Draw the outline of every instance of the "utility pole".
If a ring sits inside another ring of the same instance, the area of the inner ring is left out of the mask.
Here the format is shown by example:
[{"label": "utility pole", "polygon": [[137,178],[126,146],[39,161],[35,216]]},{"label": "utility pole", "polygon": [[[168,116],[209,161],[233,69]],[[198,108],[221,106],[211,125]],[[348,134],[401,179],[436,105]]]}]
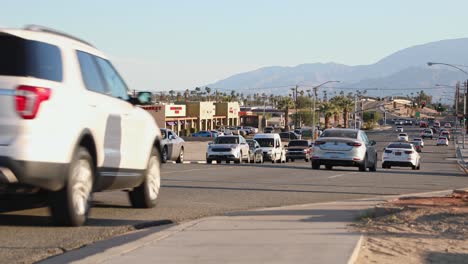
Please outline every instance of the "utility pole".
[{"label": "utility pole", "polygon": [[357,94],[355,94],[355,99],[354,114],[354,129],[357,129]]},{"label": "utility pole", "polygon": [[313,107],[313,131],[312,129],[313,136],[314,141],[315,139],[316,125],[316,102],[318,95],[317,93],[318,87],[314,87],[313,90],[314,94]]},{"label": "utility pole", "polygon": [[295,130],[297,127],[297,120],[298,116],[297,111],[297,97],[298,89],[298,85],[296,85],[294,89],[293,87],[293,94],[295,110],[294,127]]},{"label": "utility pole", "polygon": [[466,103],[467,99],[468,85],[468,79],[465,83],[464,89],[463,100],[464,104],[463,111],[463,129],[462,133],[463,139],[463,149],[465,148],[465,144],[466,128]]},{"label": "utility pole", "polygon": [[458,107],[459,103],[460,87],[460,82],[457,82],[456,86],[455,99],[455,125],[457,128],[458,118]]}]

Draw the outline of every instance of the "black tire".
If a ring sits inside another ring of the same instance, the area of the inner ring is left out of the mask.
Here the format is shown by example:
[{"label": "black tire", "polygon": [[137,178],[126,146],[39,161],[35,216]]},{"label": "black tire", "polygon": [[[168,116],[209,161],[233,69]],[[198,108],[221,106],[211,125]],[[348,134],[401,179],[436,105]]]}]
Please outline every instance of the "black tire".
[{"label": "black tire", "polygon": [[420,165],[419,163],[416,169],[416,170],[420,170]]},{"label": "black tire", "polygon": [[212,164],[212,161],[214,160],[210,159],[206,159],[206,163],[208,164]]},{"label": "black tire", "polygon": [[332,170],[333,168],[333,166],[331,165],[325,165],[326,170]]},{"label": "black tire", "polygon": [[369,166],[369,171],[374,172],[378,171],[377,170],[377,156],[376,156],[373,164],[370,168]]},{"label": "black tire", "polygon": [[253,156],[253,160],[251,157],[250,162],[251,163],[256,163],[257,161],[257,156],[255,153]]},{"label": "black tire", "polygon": [[88,217],[92,199],[92,193],[95,171],[93,160],[87,149],[79,147],[75,152],[71,161],[65,185],[63,189],[59,191],[49,193],[49,207],[54,224],[64,226],[82,226],[86,221]]},{"label": "black tire", "polygon": [[309,162],[310,160],[310,158],[305,158],[305,162]]},{"label": "black tire", "polygon": [[364,172],[366,171],[367,167],[367,157],[366,155],[364,161],[360,164],[359,165],[359,171]]},{"label": "black tire", "polygon": [[139,186],[128,192],[129,199],[132,207],[137,208],[151,208],[156,206],[159,196],[161,183],[160,156],[158,151],[154,147],[149,157],[147,167],[144,173],[144,180]]},{"label": "black tire", "polygon": [[183,163],[184,161],[184,149],[185,148],[181,147],[178,158],[176,161],[176,163]]},{"label": "black tire", "polygon": [[291,162],[294,162],[296,160],[294,159],[290,159]]},{"label": "black tire", "polygon": [[312,169],[317,170],[321,169],[320,168],[320,164],[316,162],[312,161],[311,163]]},{"label": "black tire", "polygon": [[226,164],[230,164],[230,160],[226,160],[225,162]]},{"label": "black tire", "polygon": [[411,170],[416,170],[418,168],[415,166],[410,167],[413,169]]},{"label": "black tire", "polygon": [[250,153],[248,153],[247,158],[245,161],[245,163],[251,163],[250,157]]},{"label": "black tire", "polygon": [[162,163],[166,163],[168,159],[168,151],[167,146],[164,146],[161,154],[162,156],[162,160],[161,158]]},{"label": "black tire", "polygon": [[221,160],[216,160],[217,164],[221,164]]}]

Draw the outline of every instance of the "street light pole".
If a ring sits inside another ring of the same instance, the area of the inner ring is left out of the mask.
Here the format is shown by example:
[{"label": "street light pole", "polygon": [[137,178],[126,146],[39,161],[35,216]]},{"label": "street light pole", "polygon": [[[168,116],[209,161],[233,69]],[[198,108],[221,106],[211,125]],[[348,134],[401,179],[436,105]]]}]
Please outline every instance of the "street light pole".
[{"label": "street light pole", "polygon": [[[445,63],[435,62],[427,62],[428,67],[429,66],[438,65],[443,65],[454,68],[468,75],[468,72],[464,70],[461,68],[459,67],[468,67],[468,66],[462,65],[457,65]],[[462,134],[463,136],[463,148],[465,148],[465,143],[466,129],[466,125],[464,120],[463,126],[464,125]],[[466,94],[467,90],[465,88],[464,99],[464,111],[463,109],[464,114],[463,118],[465,119],[466,113]],[[456,105],[458,108],[458,102],[457,100]],[[468,86],[468,79],[467,81],[467,88]]]},{"label": "street light pole", "polygon": [[313,139],[315,139],[316,123],[316,103],[318,96],[318,88],[326,84],[331,83],[338,83],[341,81],[327,81],[325,82],[313,87],[312,89],[314,93],[313,108],[313,113],[312,111],[313,117],[312,127]]}]

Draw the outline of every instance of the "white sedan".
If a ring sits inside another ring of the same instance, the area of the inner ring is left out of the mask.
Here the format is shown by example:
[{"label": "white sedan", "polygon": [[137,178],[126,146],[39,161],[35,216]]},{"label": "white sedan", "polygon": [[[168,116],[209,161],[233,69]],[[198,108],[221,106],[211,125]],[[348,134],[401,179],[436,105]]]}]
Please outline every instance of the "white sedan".
[{"label": "white sedan", "polygon": [[389,169],[393,166],[404,167],[410,167],[414,170],[420,170],[420,157],[419,153],[415,149],[413,144],[402,142],[397,142],[395,143],[390,143],[384,150],[382,158],[382,168]]},{"label": "white sedan", "polygon": [[398,136],[398,141],[401,141],[408,142],[409,140],[408,134],[404,133],[399,133]]},{"label": "white sedan", "polygon": [[403,127],[399,126],[396,127],[396,132],[403,132]]},{"label": "white sedan", "polygon": [[450,145],[448,143],[448,139],[445,137],[439,137],[436,144],[437,146],[441,146],[442,145],[446,146]]},{"label": "white sedan", "polygon": [[424,147],[424,142],[422,138],[413,138],[413,142],[414,141],[420,142],[421,147]]}]

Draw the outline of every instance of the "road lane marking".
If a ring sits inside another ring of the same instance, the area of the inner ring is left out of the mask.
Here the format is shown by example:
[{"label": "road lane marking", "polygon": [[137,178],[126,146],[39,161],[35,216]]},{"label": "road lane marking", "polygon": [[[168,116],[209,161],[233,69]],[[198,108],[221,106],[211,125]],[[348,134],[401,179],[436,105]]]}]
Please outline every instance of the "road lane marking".
[{"label": "road lane marking", "polygon": [[347,173],[335,175],[328,177],[327,177],[328,179],[341,177],[344,176],[354,174],[358,173],[357,172],[353,172],[351,173]]}]

